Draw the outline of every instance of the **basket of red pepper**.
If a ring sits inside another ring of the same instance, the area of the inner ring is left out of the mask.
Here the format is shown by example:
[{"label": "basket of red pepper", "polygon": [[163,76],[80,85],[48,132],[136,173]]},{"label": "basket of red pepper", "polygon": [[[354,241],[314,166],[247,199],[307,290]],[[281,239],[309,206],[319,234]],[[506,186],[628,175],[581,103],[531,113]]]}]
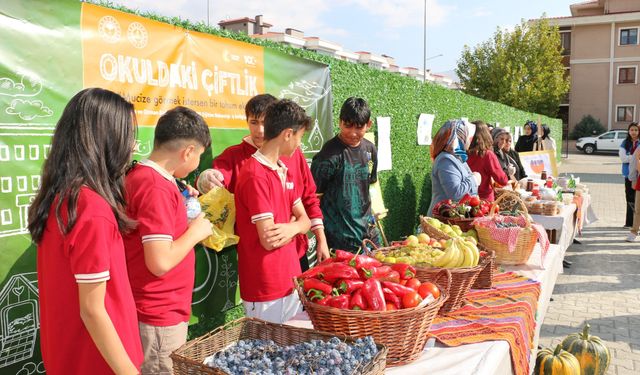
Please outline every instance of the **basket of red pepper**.
[{"label": "basket of red pepper", "polygon": [[356,255],[345,251],[337,250],[334,256],[307,271],[294,280],[300,299],[316,330],[358,337],[373,336],[374,340],[388,347],[387,363],[390,367],[412,362],[420,356],[428,337],[429,329],[440,308],[448,297],[445,287],[451,281],[448,269],[435,276],[431,282],[423,283],[415,278],[416,270],[411,266],[401,264],[390,266],[366,255]]},{"label": "basket of red pepper", "polygon": [[457,201],[449,199],[438,202],[434,207],[432,211],[432,215],[439,220],[452,225],[458,225],[465,232],[474,228],[473,224],[474,218],[485,216],[489,213],[492,203],[481,199],[477,196],[472,196],[466,193],[461,200]]}]

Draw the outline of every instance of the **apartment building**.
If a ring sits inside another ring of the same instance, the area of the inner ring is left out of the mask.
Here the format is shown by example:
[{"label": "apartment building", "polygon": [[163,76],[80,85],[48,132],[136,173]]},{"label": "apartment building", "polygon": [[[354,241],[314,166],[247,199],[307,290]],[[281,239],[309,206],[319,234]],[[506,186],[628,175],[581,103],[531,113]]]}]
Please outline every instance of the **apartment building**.
[{"label": "apartment building", "polygon": [[283,32],[270,31],[272,25],[263,21],[263,16],[259,15],[252,19],[247,17],[221,21],[218,24],[221,29],[244,33],[254,38],[268,39],[275,42],[287,44],[295,48],[304,48],[345,61],[367,65],[375,69],[387,71],[416,79],[420,81],[428,81],[452,89],[460,89],[460,85],[448,77],[431,74],[428,70],[425,78],[423,71],[412,67],[400,67],[396,65],[393,57],[384,54],[379,55],[366,51],[353,52],[346,50],[339,44],[316,37],[305,36],[304,31],[288,28]]},{"label": "apartment building", "polygon": [[559,27],[563,46],[563,61],[571,80],[571,91],[560,107],[560,116],[569,126],[569,132],[587,114],[599,119],[607,129],[626,129],[628,124],[639,119],[640,101],[640,87],[638,83],[638,70],[640,66],[640,0],[592,0],[570,5],[571,17],[550,18],[550,23]]}]

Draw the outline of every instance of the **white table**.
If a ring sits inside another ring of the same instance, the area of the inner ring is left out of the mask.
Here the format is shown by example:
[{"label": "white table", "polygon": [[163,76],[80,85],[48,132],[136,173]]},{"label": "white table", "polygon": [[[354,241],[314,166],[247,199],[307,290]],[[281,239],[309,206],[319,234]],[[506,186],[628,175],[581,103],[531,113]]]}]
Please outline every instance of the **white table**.
[{"label": "white table", "polygon": [[563,206],[558,215],[551,216],[534,214],[530,215],[533,221],[543,226],[547,230],[549,231],[556,230],[556,243],[566,250],[572,243],[576,233],[575,220],[575,215],[577,207],[573,202],[572,204]]},{"label": "white table", "polygon": [[[387,369],[386,374],[409,375],[413,374],[448,375],[512,375],[512,368],[509,344],[504,340],[491,341],[454,347],[445,346],[430,339],[421,357],[411,364]],[[540,265],[540,248],[538,244],[527,264],[519,266],[505,266],[505,271],[514,271],[534,280],[541,282],[541,291],[536,316],[536,329],[534,340],[536,348],[541,325],[543,321],[558,273],[562,271],[562,258],[564,253],[558,245],[551,245],[544,262],[544,269]],[[306,313],[301,313],[286,323],[293,326],[308,328],[313,328],[311,323]],[[536,353],[534,349],[532,356]]]}]

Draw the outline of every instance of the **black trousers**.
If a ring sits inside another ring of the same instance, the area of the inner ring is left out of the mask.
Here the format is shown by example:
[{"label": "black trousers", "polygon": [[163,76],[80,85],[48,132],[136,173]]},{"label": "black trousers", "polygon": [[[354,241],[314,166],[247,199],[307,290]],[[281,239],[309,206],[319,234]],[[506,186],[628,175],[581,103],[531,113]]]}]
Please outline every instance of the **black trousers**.
[{"label": "black trousers", "polygon": [[625,178],[625,194],[627,206],[626,209],[626,213],[625,226],[631,227],[633,225],[633,221],[635,201],[635,191],[632,187],[632,182]]}]

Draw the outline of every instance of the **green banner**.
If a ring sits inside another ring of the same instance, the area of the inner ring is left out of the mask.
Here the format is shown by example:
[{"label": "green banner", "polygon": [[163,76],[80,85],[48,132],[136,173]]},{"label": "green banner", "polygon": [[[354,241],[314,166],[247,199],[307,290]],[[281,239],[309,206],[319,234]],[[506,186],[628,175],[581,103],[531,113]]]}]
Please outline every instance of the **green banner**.
[{"label": "green banner", "polygon": [[[230,145],[236,144],[248,133],[244,118],[244,104],[257,90],[297,101],[313,119],[314,127],[306,136],[302,147],[309,160],[332,135],[331,114],[332,103],[330,74],[327,66],[249,44],[200,33],[192,32],[130,14],[73,0],[52,1],[36,0],[7,0],[0,7],[0,152],[0,304],[0,374],[30,375],[45,372],[39,353],[38,287],[36,273],[36,250],[26,230],[28,208],[40,185],[41,166],[49,151],[51,137],[64,106],[73,95],[85,87],[100,86],[120,93],[134,103],[140,126],[134,159],[143,159],[151,153],[155,120],[165,111],[178,104],[192,107],[204,116],[210,126],[213,144],[211,150],[203,156],[198,172],[211,166],[212,159]],[[217,253],[199,247],[196,251],[196,277],[193,298],[193,321],[213,316],[238,304],[237,254],[234,246]],[[134,61],[149,67],[144,75],[137,69]],[[173,74],[177,71],[184,75],[179,79]]]}]

